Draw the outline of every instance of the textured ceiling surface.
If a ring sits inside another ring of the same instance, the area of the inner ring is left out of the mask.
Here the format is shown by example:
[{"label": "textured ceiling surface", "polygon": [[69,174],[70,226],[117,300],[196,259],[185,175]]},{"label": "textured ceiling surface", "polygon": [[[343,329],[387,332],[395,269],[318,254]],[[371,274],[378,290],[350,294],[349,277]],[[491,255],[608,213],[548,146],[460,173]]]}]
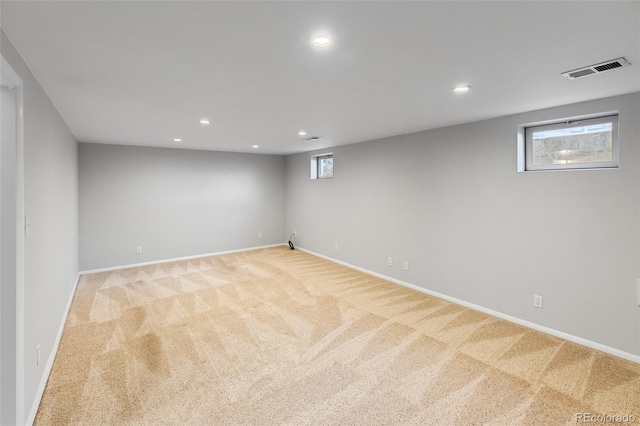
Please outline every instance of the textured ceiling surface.
[{"label": "textured ceiling surface", "polygon": [[[135,2],[22,2],[2,1],[2,28],[36,76],[77,139],[84,142],[229,151],[286,154],[363,141],[632,92],[640,91],[640,2]],[[570,82],[560,73],[624,56],[633,66]],[[311,45],[312,36],[326,33],[334,39],[330,48],[318,49]],[[462,83],[472,87],[467,94],[454,94],[451,88]],[[306,142],[297,135],[301,130],[324,139]],[[210,126],[198,124],[203,117],[211,120]]]}]

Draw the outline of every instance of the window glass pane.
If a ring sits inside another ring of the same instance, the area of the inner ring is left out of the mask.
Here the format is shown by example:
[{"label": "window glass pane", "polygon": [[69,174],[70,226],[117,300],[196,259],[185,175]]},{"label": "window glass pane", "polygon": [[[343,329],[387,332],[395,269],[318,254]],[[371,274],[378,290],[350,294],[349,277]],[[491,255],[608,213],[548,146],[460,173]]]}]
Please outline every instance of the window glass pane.
[{"label": "window glass pane", "polygon": [[532,162],[533,166],[548,165],[613,162],[612,123],[604,123],[587,125],[578,127],[570,127],[536,131],[532,131]]},{"label": "window glass pane", "polygon": [[333,177],[333,157],[318,157],[318,177],[322,178]]}]

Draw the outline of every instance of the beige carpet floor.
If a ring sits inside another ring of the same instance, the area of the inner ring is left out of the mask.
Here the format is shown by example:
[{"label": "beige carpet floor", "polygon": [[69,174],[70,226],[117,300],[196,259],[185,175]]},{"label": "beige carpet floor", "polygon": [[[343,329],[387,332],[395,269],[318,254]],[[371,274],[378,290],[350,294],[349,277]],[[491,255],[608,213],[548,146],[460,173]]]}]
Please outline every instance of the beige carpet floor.
[{"label": "beige carpet floor", "polygon": [[575,424],[577,413],[635,415],[640,423],[640,365],[635,364],[438,299],[301,252],[282,247],[81,276],[55,361],[36,419],[36,425],[98,424],[299,425],[368,425]]}]

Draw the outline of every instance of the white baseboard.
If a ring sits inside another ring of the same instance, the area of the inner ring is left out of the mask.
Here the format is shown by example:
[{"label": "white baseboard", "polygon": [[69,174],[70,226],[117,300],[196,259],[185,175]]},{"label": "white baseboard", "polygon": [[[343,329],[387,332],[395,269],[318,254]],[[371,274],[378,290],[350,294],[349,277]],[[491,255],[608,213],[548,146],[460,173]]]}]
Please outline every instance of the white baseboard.
[{"label": "white baseboard", "polygon": [[415,290],[432,296],[437,297],[480,312],[532,329],[557,337],[630,361],[640,364],[640,356],[595,342],[535,323],[497,311],[440,293],[372,271],[302,248],[296,246],[296,249],[359,271]]},{"label": "white baseboard", "polygon": [[25,424],[28,426],[32,426],[34,422],[48,379],[52,369],[53,365],[61,339],[64,328],[81,274],[78,273],[73,287],[69,295],[68,301],[64,311],[63,315],[53,347],[44,369],[42,378],[38,387],[34,401]]},{"label": "white baseboard", "polygon": [[122,265],[111,267],[81,271],[79,275],[83,275],[95,273],[112,271],[117,270],[159,264],[163,263],[181,261],[222,255],[249,251],[281,246],[286,245],[286,243],[280,243],[276,244],[231,250],[219,252],[204,254],[175,258],[165,259],[140,263]]}]

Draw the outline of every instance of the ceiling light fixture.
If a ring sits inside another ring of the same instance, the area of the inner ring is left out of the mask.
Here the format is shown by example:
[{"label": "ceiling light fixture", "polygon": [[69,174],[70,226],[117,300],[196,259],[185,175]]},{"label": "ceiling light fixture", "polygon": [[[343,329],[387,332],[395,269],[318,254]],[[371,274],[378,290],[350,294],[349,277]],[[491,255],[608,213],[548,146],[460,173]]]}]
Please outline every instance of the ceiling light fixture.
[{"label": "ceiling light fixture", "polygon": [[298,134],[298,136],[306,136],[307,132],[306,134],[306,131],[299,131]]},{"label": "ceiling light fixture", "polygon": [[471,86],[465,85],[461,86],[458,86],[454,87],[453,91],[457,93],[464,93],[469,91]]},{"label": "ceiling light fixture", "polygon": [[312,40],[312,44],[316,47],[322,48],[329,47],[332,43],[332,38],[326,35],[322,35],[318,36],[315,36]]},{"label": "ceiling light fixture", "polygon": [[259,148],[259,145],[252,145],[252,148],[256,149]]},{"label": "ceiling light fixture", "polygon": [[206,125],[210,124],[210,120],[206,119],[202,119],[198,122],[201,124]]},{"label": "ceiling light fixture", "polygon": [[175,137],[174,142],[182,142],[182,139],[178,138],[176,138]]}]

